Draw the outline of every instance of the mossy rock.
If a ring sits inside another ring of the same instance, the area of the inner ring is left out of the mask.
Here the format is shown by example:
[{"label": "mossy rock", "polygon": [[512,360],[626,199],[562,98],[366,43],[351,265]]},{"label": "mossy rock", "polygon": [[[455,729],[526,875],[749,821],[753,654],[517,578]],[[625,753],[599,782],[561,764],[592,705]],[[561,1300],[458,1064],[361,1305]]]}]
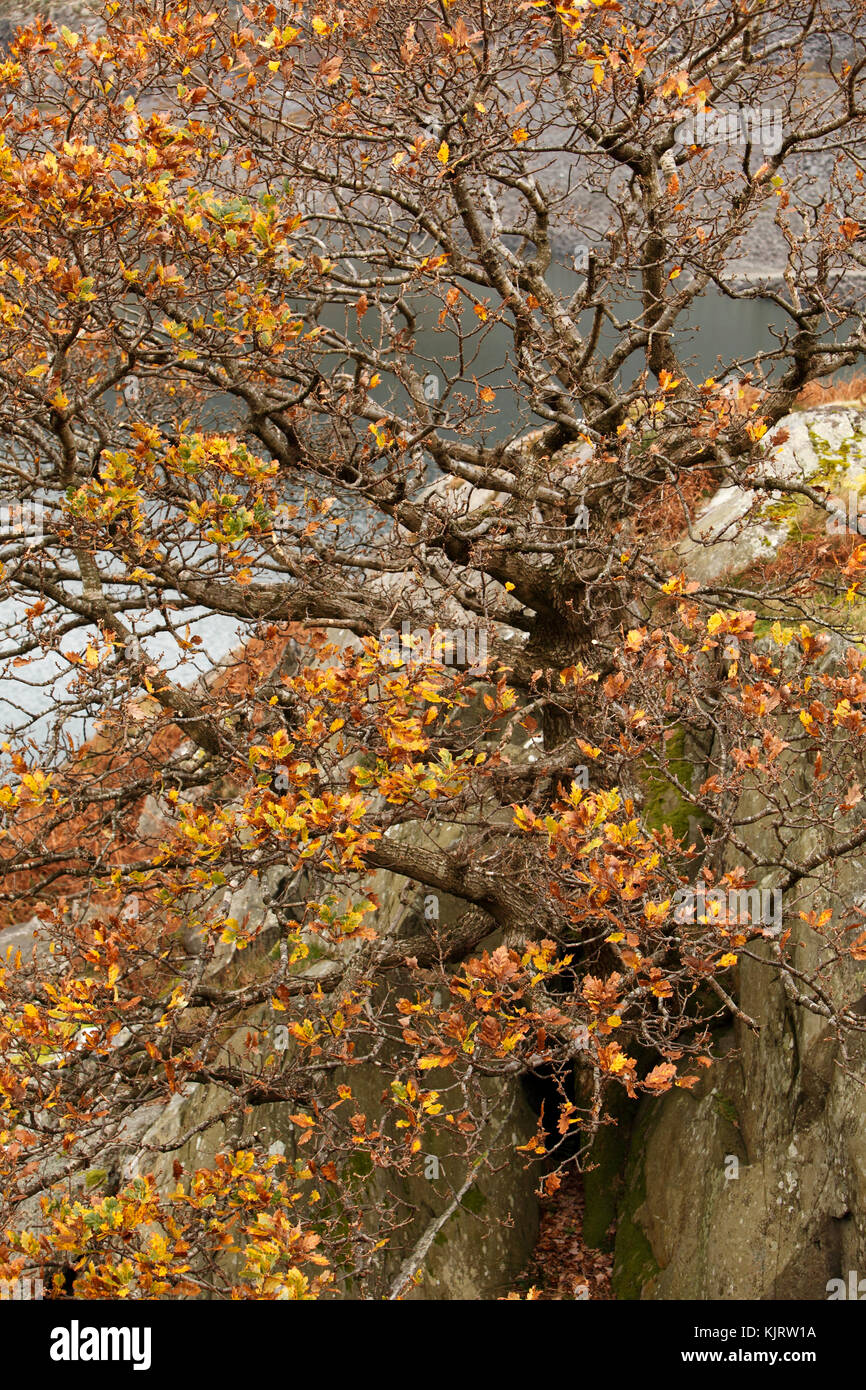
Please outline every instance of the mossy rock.
[{"label": "mossy rock", "polygon": [[636,1301],[640,1299],[645,1288],[659,1272],[659,1266],[647,1236],[637,1220],[637,1214],[646,1199],[645,1145],[653,1114],[653,1107],[648,1105],[635,1126],[630,1158],[625,1171],[626,1196],[619,1206],[612,1283],[612,1288],[617,1301]]},{"label": "mossy rock", "polygon": [[487,1199],[477,1185],[472,1185],[463,1197],[461,1204],[463,1208],[477,1215],[481,1213],[487,1204]]},{"label": "mossy rock", "polygon": [[[642,811],[644,823],[651,829],[661,830],[665,825],[669,826],[678,840],[682,842],[693,833],[694,823],[703,828],[710,824],[709,818],[703,814],[668,781],[662,773],[645,764],[639,775],[645,794]],[[695,767],[694,761],[685,756],[686,735],[684,729],[676,729],[667,742],[665,750],[665,765],[680,783],[691,790]]]},{"label": "mossy rock", "polygon": [[728,1097],[719,1093],[715,1093],[713,1098],[716,1110],[722,1118],[739,1130],[740,1125],[739,1116],[735,1103]]},{"label": "mossy rock", "polygon": [[592,1249],[611,1250],[614,1245],[613,1227],[624,1188],[631,1133],[635,1117],[636,1103],[630,1100],[622,1087],[611,1093],[606,1109],[614,1122],[602,1127],[595,1136],[588,1155],[588,1166],[583,1178],[585,1205],[583,1225],[583,1242]]}]

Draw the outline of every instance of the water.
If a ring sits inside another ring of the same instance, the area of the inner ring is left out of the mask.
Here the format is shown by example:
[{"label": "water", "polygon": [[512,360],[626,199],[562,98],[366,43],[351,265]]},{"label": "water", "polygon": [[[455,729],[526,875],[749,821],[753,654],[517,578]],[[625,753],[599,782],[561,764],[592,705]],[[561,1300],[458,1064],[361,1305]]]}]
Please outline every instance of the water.
[{"label": "water", "polygon": [[[714,289],[706,291],[683,316],[672,338],[675,349],[694,380],[741,374],[748,369],[756,353],[769,354],[779,345],[772,331],[780,328],[787,316],[775,305],[759,299],[733,300]],[[497,415],[491,428],[491,438],[497,440],[511,434],[521,410],[519,398],[510,387],[516,377],[512,335],[506,326],[496,325],[476,338],[472,375],[497,391]],[[418,314],[420,324],[415,355],[435,373],[443,367],[452,374],[457,360],[453,335],[435,330],[438,305]],[[563,266],[552,266],[547,278],[550,288],[565,299],[578,291],[581,277]],[[645,366],[643,349],[633,352],[616,379],[626,386],[631,385]],[[621,334],[606,320],[600,334],[596,360],[600,360],[618,344]],[[611,306],[621,324],[641,313],[637,298],[624,298]],[[521,427],[530,429],[546,422],[529,412]],[[589,335],[591,315],[586,314],[576,322],[584,336]],[[400,405],[405,404],[406,396],[398,390],[392,398]],[[383,404],[390,404],[390,397],[383,391]],[[766,373],[772,376],[772,363]]]},{"label": "water", "polygon": [[[691,362],[694,379],[740,373],[757,352],[771,353],[777,344],[772,331],[780,328],[785,317],[778,307],[761,300],[736,301],[712,290],[697,300],[673,338],[684,365]],[[0,641],[0,722],[8,737],[32,724],[31,735],[37,742],[44,740],[48,714],[57,704],[69,679],[69,663],[52,656],[14,670],[2,661],[22,620],[23,606],[7,601],[0,604],[0,622],[6,639]],[[484,421],[491,442],[543,423],[522,405],[513,388],[515,373],[512,335],[506,326],[492,323],[481,326],[471,319],[474,331],[472,363],[456,389],[474,396],[474,379],[497,390],[496,405]],[[187,684],[242,643],[248,631],[240,620],[194,609],[181,620],[203,639],[199,653],[176,672],[175,678]],[[442,305],[417,303],[419,326],[413,358],[420,373],[436,377],[441,392],[446,374],[453,376],[458,354],[454,334],[436,330],[436,317]],[[147,617],[135,624],[146,654],[170,672],[182,655],[170,634],[148,634]],[[206,418],[213,428],[226,427],[238,419],[235,405],[217,396],[208,403]],[[575,294],[581,279],[572,269],[553,266],[547,278],[552,290],[566,297]],[[400,385],[383,375],[383,384],[372,393],[387,408],[404,409],[407,399]],[[354,339],[358,332],[354,311],[332,308],[324,321]],[[95,633],[84,626],[66,635],[62,644],[65,651],[83,651]],[[69,716],[67,732],[77,741],[92,731],[88,716]],[[620,379],[629,385],[643,368],[643,354],[637,351],[625,364]],[[617,332],[608,324],[602,331],[598,352],[602,357],[618,340]],[[637,301],[624,298],[615,308],[621,322],[640,311]],[[343,366],[334,356],[332,366]],[[365,316],[364,331],[371,331]]]}]

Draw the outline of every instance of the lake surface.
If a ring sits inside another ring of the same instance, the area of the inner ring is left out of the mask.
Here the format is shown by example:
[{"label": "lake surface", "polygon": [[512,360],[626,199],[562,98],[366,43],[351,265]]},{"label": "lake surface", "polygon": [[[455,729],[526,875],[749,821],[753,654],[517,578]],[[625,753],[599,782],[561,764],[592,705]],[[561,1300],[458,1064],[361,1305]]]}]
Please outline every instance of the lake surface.
[{"label": "lake surface", "polygon": [[[712,290],[699,298],[673,339],[683,361],[694,360],[697,379],[722,375],[722,369],[746,362],[758,351],[770,353],[776,344],[771,329],[781,327],[786,317],[778,307],[758,300],[734,301]],[[0,683],[0,726],[8,737],[21,732],[34,720],[33,737],[44,738],[44,713],[53,708],[70,671],[67,663],[44,659],[14,672],[8,668]],[[513,379],[512,340],[507,328],[495,324],[479,341],[466,386],[472,389],[472,377],[497,389],[496,411],[486,421],[492,439],[503,437],[514,428],[519,412],[518,400],[508,385]],[[202,651],[178,674],[185,684],[220,660],[243,641],[244,628],[238,621],[198,611],[183,618],[202,639]],[[426,365],[418,370],[454,374],[454,338],[435,329],[438,308],[420,306],[415,358]],[[171,637],[157,635],[148,639],[146,623],[138,630],[149,657],[171,669],[179,653]],[[24,604],[0,603],[0,618],[6,638],[0,638],[0,660],[9,649],[9,635],[22,616]],[[553,266],[548,278],[552,288],[566,296],[575,293],[580,278],[570,269]],[[215,427],[226,424],[235,411],[215,397],[208,412]],[[90,633],[85,627],[63,639],[64,650],[84,650]],[[644,364],[638,352],[626,363],[621,380],[630,383]],[[329,324],[348,333],[354,324],[354,313],[349,324],[344,310],[332,310]],[[76,741],[89,732],[88,720],[70,717],[69,732]],[[615,331],[608,324],[601,334],[601,353],[616,341]],[[400,393],[383,381],[383,406],[388,400],[400,406]],[[520,425],[529,428],[541,423],[540,418],[527,415]],[[630,305],[624,300],[618,310],[626,318]]]}]

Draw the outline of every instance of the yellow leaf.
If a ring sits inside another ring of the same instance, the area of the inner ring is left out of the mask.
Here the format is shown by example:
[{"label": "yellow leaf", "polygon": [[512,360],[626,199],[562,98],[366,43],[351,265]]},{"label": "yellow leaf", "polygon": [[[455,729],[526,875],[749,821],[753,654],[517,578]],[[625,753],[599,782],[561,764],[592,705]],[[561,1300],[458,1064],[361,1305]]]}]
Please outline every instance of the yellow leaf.
[{"label": "yellow leaf", "polygon": [[437,159],[443,166],[447,165],[449,157],[449,147],[447,142],[443,141],[440,146],[437,152]]}]

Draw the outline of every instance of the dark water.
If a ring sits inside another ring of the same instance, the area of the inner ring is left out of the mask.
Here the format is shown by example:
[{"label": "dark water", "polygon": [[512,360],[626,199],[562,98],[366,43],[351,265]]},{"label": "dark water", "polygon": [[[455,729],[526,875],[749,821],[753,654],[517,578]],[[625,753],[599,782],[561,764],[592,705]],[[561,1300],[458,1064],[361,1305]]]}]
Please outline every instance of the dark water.
[{"label": "dark water", "polygon": [[[470,309],[462,314],[463,331],[470,333],[462,372],[455,331],[436,327],[442,301],[416,300],[412,306],[419,323],[410,360],[422,379],[429,373],[435,400],[447,395],[446,380],[451,384],[451,397],[474,395],[476,382],[497,390],[496,409],[485,418],[485,430],[496,440],[543,423],[525,407],[525,393],[517,386],[513,337],[507,325],[496,322],[478,326]],[[694,381],[743,374],[752,368],[756,354],[761,355],[760,368],[771,380],[779,365],[768,356],[778,349],[779,332],[788,325],[788,316],[776,305],[760,299],[734,300],[714,289],[704,292],[680,319],[671,339],[684,368]],[[406,393],[384,369],[381,383],[371,395],[386,408],[400,413],[409,402]],[[322,315],[322,322],[355,343],[360,336],[353,312],[334,307]],[[565,302],[579,289],[580,277],[566,267],[553,266],[547,276],[548,284]],[[631,385],[646,365],[642,348],[628,357],[616,379],[625,387]],[[619,342],[622,334],[608,321],[603,325],[594,361],[600,362]],[[611,306],[620,325],[640,316],[640,302],[625,295]],[[380,345],[378,317],[372,307],[363,320],[364,336],[374,349]],[[355,370],[347,355],[333,354],[322,365],[322,372]],[[583,335],[589,334],[591,315],[587,313],[576,321]],[[384,361],[390,360],[385,346]]]}]

